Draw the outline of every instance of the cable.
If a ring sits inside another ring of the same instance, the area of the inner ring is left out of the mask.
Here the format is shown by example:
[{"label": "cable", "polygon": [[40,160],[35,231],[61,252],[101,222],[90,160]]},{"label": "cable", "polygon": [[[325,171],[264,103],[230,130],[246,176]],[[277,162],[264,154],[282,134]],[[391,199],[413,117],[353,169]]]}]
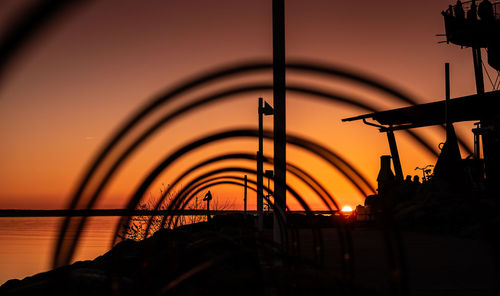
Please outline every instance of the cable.
[{"label": "cable", "polygon": [[492,80],[483,61],[482,60],[481,58],[481,63],[484,69],[485,73],[486,73],[491,85],[492,85],[493,90],[495,90],[495,85]]}]

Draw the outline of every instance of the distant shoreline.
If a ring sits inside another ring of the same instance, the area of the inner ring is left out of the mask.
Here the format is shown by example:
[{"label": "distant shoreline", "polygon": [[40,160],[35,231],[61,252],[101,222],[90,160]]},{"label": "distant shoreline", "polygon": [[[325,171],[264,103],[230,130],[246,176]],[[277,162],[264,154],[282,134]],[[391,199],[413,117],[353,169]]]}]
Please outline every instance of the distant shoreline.
[{"label": "distant shoreline", "polygon": [[[146,216],[175,215],[185,216],[206,215],[208,211],[204,210],[177,210],[173,211],[157,210],[139,210],[117,209],[103,209],[81,210],[31,210],[9,209],[0,210],[0,217],[69,217],[104,216]],[[210,211],[210,215],[233,214],[243,214],[246,212],[239,210],[223,210],[221,211]],[[338,211],[311,211],[312,214],[318,214],[329,215],[334,214]],[[306,214],[306,211],[290,211],[287,213],[300,214]],[[257,211],[247,211],[246,213],[250,215],[255,215]]]}]

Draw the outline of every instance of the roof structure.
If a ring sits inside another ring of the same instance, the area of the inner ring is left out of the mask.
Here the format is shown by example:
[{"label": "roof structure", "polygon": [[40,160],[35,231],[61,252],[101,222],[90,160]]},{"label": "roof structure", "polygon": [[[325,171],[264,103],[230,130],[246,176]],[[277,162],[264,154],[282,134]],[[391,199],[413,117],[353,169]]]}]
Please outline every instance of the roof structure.
[{"label": "roof structure", "polygon": [[[371,113],[341,120],[345,122],[350,121],[372,119],[381,125],[390,126],[392,130],[397,130],[445,124],[445,109],[446,102],[444,100],[435,102],[407,107],[384,111]],[[495,118],[500,116],[499,108],[500,104],[500,91],[487,92],[487,93],[456,98],[448,101],[448,122],[454,122],[484,120]]]}]

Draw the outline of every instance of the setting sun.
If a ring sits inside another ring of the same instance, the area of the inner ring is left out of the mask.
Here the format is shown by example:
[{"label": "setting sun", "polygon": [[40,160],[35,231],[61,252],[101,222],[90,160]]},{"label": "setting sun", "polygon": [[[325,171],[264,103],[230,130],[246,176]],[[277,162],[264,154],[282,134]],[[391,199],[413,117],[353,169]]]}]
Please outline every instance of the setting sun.
[{"label": "setting sun", "polygon": [[354,211],[352,209],[352,207],[351,207],[347,205],[343,207],[341,211],[344,212],[350,212]]}]

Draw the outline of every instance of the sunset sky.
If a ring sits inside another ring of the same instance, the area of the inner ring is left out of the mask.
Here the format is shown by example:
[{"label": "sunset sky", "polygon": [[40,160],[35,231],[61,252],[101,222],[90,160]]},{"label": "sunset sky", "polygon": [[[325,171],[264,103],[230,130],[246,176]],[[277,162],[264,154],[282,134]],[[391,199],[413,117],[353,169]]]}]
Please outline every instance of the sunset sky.
[{"label": "sunset sky", "polygon": [[[163,92],[202,73],[233,63],[255,60],[272,60],[271,0],[238,1],[234,0],[199,1],[189,0],[137,1],[133,0],[105,1],[95,0],[62,17],[19,54],[8,69],[7,76],[0,86],[0,209],[27,208],[46,209],[66,207],[86,167],[115,130],[136,110]],[[288,61],[305,60],[340,66],[375,77],[413,96],[421,103],[444,99],[444,62],[451,62],[452,98],[475,93],[471,49],[437,43],[445,39],[434,35],[445,33],[441,13],[452,2],[448,0],[421,1],[391,0],[372,1],[286,0],[286,53]],[[272,92],[255,92],[234,96],[228,100],[188,114],[163,129],[137,150],[110,182],[98,204],[102,208],[123,207],[127,199],[148,172],[171,151],[199,137],[230,128],[257,127],[257,99],[259,95],[272,104]],[[390,153],[385,135],[360,122],[342,123],[341,119],[367,112],[338,104],[334,105],[311,97],[290,93],[287,97],[287,131],[320,143],[339,153],[360,170],[374,185],[379,167],[379,155]],[[318,158],[295,148],[289,148],[287,158],[314,176],[333,193],[340,204],[354,206],[363,201],[358,192],[337,172]],[[315,86],[357,97],[382,109],[405,106],[379,92],[344,80],[315,75],[289,72],[287,81]],[[161,183],[168,184],[182,171],[197,162],[220,154],[239,152],[256,153],[257,140],[243,139],[209,145],[177,161],[151,188],[151,195],[157,196]],[[435,159],[405,135],[396,132],[404,174],[420,174],[414,167],[434,163]],[[271,71],[255,74],[243,75],[204,87],[180,97],[168,110],[215,91],[252,82],[272,82]],[[219,186],[212,189],[214,197],[231,201],[236,209],[242,207],[243,189],[232,186]],[[20,8],[19,1],[10,0],[0,5],[0,32]],[[289,177],[289,184],[298,190],[314,208],[323,208],[317,197],[296,179]],[[417,130],[436,146],[445,139],[439,129],[427,128]],[[471,123],[457,124],[457,131],[472,143]],[[222,162],[211,168],[237,164],[254,169],[254,162]],[[272,142],[265,141],[265,155],[272,156]],[[255,194],[250,193],[250,209],[255,208]],[[265,118],[264,126],[272,129],[272,118]]]}]

